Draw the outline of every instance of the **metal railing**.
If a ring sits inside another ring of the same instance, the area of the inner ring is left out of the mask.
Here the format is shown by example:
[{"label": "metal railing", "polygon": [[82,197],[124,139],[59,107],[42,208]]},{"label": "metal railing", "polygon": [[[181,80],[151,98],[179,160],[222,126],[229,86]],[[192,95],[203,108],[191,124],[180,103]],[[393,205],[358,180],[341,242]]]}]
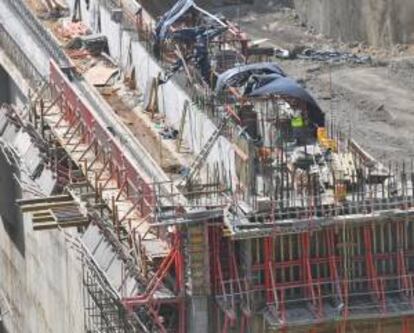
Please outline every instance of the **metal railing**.
[{"label": "metal railing", "polygon": [[[275,304],[266,304],[275,308],[275,322],[269,324],[273,326],[297,326],[328,322],[343,319],[354,320],[380,317],[384,318],[414,314],[414,303],[413,274],[378,277],[374,279],[362,278],[320,281],[309,284],[303,283],[293,283],[289,285],[278,286],[273,290],[267,290],[262,286],[258,285],[242,290],[237,289],[234,285],[246,285],[241,281],[227,280],[222,282],[224,287],[224,293],[219,293],[215,297],[218,306],[224,311],[231,309],[237,313],[242,310],[241,308],[247,299],[264,300],[264,293],[269,292],[275,295]],[[308,309],[306,314],[299,317],[295,316],[289,316],[289,312],[296,308]],[[376,283],[380,285],[382,290],[379,296],[370,286]],[[400,282],[404,279],[408,281],[406,287]],[[313,299],[311,294],[308,290],[313,290]],[[289,291],[294,292],[289,297]],[[358,288],[351,287],[358,284]]]}]

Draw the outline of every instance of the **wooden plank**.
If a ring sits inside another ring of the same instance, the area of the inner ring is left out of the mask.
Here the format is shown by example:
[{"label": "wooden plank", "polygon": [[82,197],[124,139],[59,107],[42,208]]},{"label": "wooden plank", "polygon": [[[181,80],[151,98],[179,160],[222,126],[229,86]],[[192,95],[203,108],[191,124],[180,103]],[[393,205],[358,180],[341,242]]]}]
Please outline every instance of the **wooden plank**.
[{"label": "wooden plank", "polygon": [[52,223],[57,221],[52,217],[54,216],[44,216],[42,217],[35,217],[37,218],[33,217],[32,219],[32,223],[35,224],[47,222],[51,222]]},{"label": "wooden plank", "polygon": [[64,202],[60,202],[48,203],[49,202],[26,205],[21,206],[21,210],[23,213],[30,212],[34,212],[41,211],[52,208],[57,207],[63,207],[74,206],[77,204],[73,201],[62,201]]},{"label": "wooden plank", "polygon": [[35,212],[33,213],[33,217],[38,217],[51,216],[51,212],[48,210],[44,210],[46,211],[41,211]]},{"label": "wooden plank", "polygon": [[65,194],[66,195],[59,195],[41,198],[21,199],[17,199],[16,202],[17,204],[22,205],[28,205],[41,203],[50,202],[58,202],[71,200],[73,198],[69,195]]},{"label": "wooden plank", "polygon": [[75,220],[70,222],[60,223],[54,222],[50,222],[38,223],[33,225],[33,229],[37,231],[40,230],[44,230],[57,229],[59,225],[59,227],[64,228],[74,227],[85,226],[89,224],[89,220],[85,219],[78,219],[80,220]]}]

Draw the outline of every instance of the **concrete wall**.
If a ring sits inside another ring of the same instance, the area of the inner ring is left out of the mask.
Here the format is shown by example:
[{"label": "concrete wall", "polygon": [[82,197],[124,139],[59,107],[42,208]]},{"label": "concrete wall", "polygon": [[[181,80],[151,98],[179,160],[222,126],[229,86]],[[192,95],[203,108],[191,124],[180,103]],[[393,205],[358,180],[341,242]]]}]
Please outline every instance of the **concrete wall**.
[{"label": "concrete wall", "polygon": [[[41,161],[38,150],[34,147],[28,135],[21,130],[17,131],[14,126],[6,125],[4,112],[0,112],[0,144],[4,147],[11,146],[19,157],[19,165],[15,165],[0,151],[0,311],[9,311],[3,318],[0,328],[1,333],[84,332],[84,322],[81,265],[70,250],[62,232],[56,231],[33,231],[29,215],[22,216],[14,200],[23,196],[33,196],[28,191],[20,189],[20,183],[28,184],[47,195],[53,188],[55,180],[49,170],[45,169],[39,178],[34,181],[29,176]],[[0,50],[0,66],[4,66],[9,74],[2,76],[0,80],[3,87],[7,86],[5,100],[20,105],[24,103],[28,86],[12,63]],[[19,183],[14,179],[19,178]]]},{"label": "concrete wall", "polygon": [[313,27],[319,32],[339,39],[345,42],[358,41],[365,41],[372,45],[381,46],[387,46],[398,43],[405,43],[414,42],[414,22],[412,18],[414,15],[414,2],[411,0],[307,0],[294,0],[296,8],[302,20],[308,25]]},{"label": "concrete wall", "polygon": [[10,92],[9,91],[9,77],[7,73],[3,68],[4,67],[0,66],[0,105],[3,103],[8,103],[9,101]]},{"label": "concrete wall", "polygon": [[[74,332],[79,333],[84,332],[83,325],[83,310],[82,295],[80,291],[81,283],[78,263],[68,254],[64,240],[59,232],[34,232],[31,227],[30,219],[26,217],[13,220],[13,225],[9,225],[4,219],[0,220],[0,287],[12,311],[3,318],[3,333],[37,333]],[[4,161],[4,156],[0,156],[0,170],[5,176],[7,167]],[[0,187],[1,193],[10,193],[10,188]]]},{"label": "concrete wall", "polygon": [[[11,310],[3,317],[2,332],[19,333],[27,333],[84,332],[83,300],[80,262],[75,257],[73,253],[69,253],[68,247],[63,234],[59,231],[33,231],[29,215],[22,215],[14,200],[23,197],[34,197],[27,189],[22,189],[19,184],[28,184],[47,195],[52,189],[55,181],[50,171],[45,169],[40,177],[33,181],[29,176],[31,172],[39,163],[38,152],[27,134],[16,130],[10,124],[3,132],[4,114],[0,114],[0,121],[2,125],[1,137],[3,147],[10,145],[20,157],[18,165],[9,162],[13,159],[0,152],[0,297],[1,311]],[[15,178],[19,179],[18,183]]]},{"label": "concrete wall", "polygon": [[[21,91],[16,84],[10,77],[8,73],[4,69],[0,64],[0,104],[5,103],[13,104],[21,107],[26,100],[25,96],[23,95]],[[1,65],[1,60],[0,63]]]}]

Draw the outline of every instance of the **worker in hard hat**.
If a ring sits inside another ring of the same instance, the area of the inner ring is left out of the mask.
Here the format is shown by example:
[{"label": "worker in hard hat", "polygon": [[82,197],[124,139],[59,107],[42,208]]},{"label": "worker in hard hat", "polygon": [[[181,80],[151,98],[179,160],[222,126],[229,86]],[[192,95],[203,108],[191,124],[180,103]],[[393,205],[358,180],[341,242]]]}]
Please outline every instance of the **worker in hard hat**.
[{"label": "worker in hard hat", "polygon": [[294,110],[291,120],[291,124],[293,137],[296,140],[298,144],[302,144],[305,140],[306,130],[306,125],[301,111],[299,110]]}]

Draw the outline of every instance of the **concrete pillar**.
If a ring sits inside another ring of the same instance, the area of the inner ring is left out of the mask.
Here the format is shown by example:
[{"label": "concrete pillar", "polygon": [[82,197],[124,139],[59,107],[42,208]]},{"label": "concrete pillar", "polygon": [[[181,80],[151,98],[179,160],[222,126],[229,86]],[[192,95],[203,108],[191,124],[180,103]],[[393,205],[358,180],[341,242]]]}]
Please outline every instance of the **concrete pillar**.
[{"label": "concrete pillar", "polygon": [[187,237],[185,253],[187,258],[186,261],[186,280],[187,290],[189,298],[189,305],[187,313],[188,317],[188,332],[205,333],[212,332],[211,315],[209,304],[210,285],[209,256],[208,230],[207,226],[201,223],[192,225],[187,228]]},{"label": "concrete pillar", "polygon": [[210,333],[211,331],[209,328],[209,311],[210,313],[208,297],[206,296],[192,296],[189,302],[188,319],[188,333]]}]

